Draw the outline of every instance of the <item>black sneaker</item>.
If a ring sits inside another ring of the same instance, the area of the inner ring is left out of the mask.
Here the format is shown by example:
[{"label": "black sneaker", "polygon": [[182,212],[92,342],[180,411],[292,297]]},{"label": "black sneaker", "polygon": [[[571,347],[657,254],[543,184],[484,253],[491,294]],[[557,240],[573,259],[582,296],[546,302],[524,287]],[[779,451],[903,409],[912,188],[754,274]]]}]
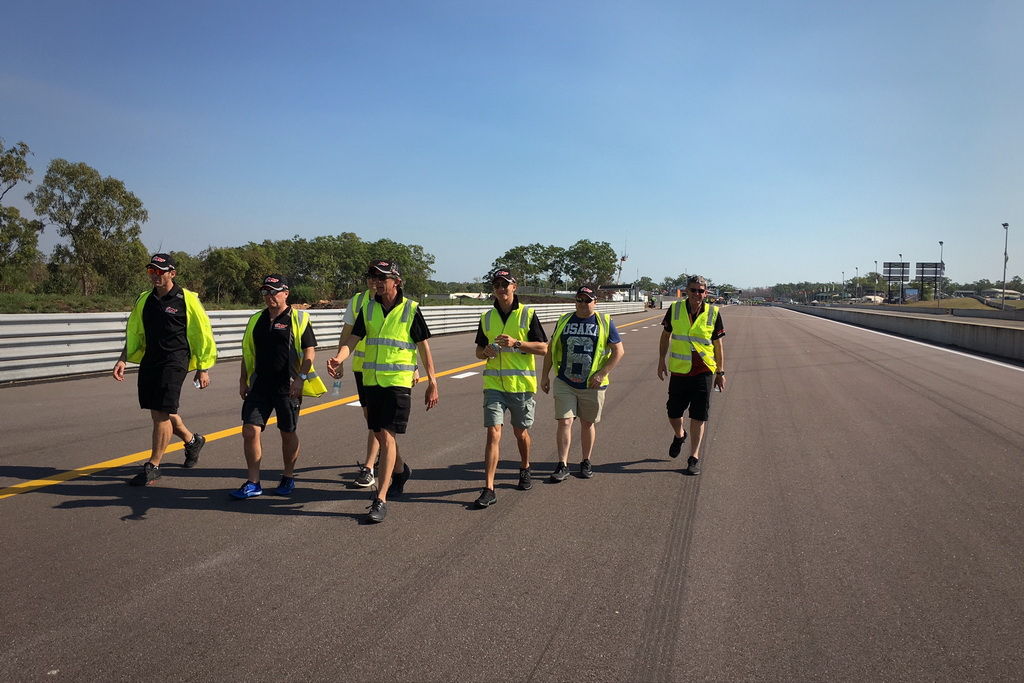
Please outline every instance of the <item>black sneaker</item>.
[{"label": "black sneaker", "polygon": [[526,491],[532,488],[531,468],[519,469],[519,478],[518,489],[522,491]]},{"label": "black sneaker", "polygon": [[693,476],[699,475],[701,471],[700,467],[700,463],[699,459],[692,456],[689,456],[687,464],[686,474]]},{"label": "black sneaker", "polygon": [[391,486],[389,491],[399,495],[404,493],[404,486],[411,476],[411,469],[407,463],[403,463],[403,471],[392,476]]},{"label": "black sneaker", "polygon": [[158,466],[154,466],[151,462],[146,462],[143,466],[143,470],[129,480],[128,484],[132,486],[146,486],[150,485],[160,478],[162,474]]},{"label": "black sneaker", "polygon": [[186,443],[184,447],[185,457],[183,467],[188,468],[193,468],[198,462],[200,452],[206,442],[205,436],[194,432],[193,437],[193,442],[190,444]]},{"label": "black sneaker", "polygon": [[480,508],[484,508],[496,503],[496,496],[493,490],[489,488],[483,488],[480,495],[475,502],[476,506]]},{"label": "black sneaker", "polygon": [[570,474],[568,466],[564,463],[558,463],[555,469],[550,476],[550,480],[553,482],[563,482]]},{"label": "black sneaker", "polygon": [[374,474],[371,468],[360,465],[358,474],[353,483],[356,486],[362,488],[367,488],[373,486],[376,482]]},{"label": "black sneaker", "polygon": [[684,431],[684,435],[681,437],[674,437],[668,451],[668,455],[672,458],[677,458],[680,454],[682,445],[686,442],[688,434]]},{"label": "black sneaker", "polygon": [[379,523],[384,521],[386,514],[386,503],[379,498],[374,498],[369,508],[369,511],[367,515],[367,521],[375,523]]},{"label": "black sneaker", "polygon": [[593,472],[590,460],[588,459],[581,460],[579,476],[582,478],[588,479],[593,477]]}]

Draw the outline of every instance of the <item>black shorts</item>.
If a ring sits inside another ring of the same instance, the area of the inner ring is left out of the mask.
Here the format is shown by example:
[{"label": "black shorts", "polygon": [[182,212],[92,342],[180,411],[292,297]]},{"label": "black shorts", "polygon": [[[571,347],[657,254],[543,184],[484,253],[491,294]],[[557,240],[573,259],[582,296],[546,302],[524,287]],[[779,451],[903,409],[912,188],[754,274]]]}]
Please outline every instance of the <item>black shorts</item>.
[{"label": "black shorts", "polygon": [[138,393],[140,408],[159,411],[175,415],[178,411],[182,385],[188,372],[187,369],[172,365],[159,365],[149,366],[143,365],[139,367],[138,380]]},{"label": "black shorts", "polygon": [[363,372],[353,372],[357,389],[358,398],[360,405],[365,406],[367,399],[364,391],[363,378]]},{"label": "black shorts", "polygon": [[391,387],[371,386],[367,385],[363,388],[367,400],[363,405],[367,407],[366,418],[368,429],[375,432],[385,430],[398,434],[405,434],[409,418],[411,406],[411,387]]},{"label": "black shorts", "polygon": [[710,394],[714,375],[710,372],[699,375],[689,376],[672,375],[670,380],[668,401],[666,405],[669,418],[681,418],[689,406],[689,418],[706,422],[709,417]]},{"label": "black shorts", "polygon": [[296,399],[287,395],[271,394],[265,394],[250,392],[244,400],[241,413],[242,424],[259,426],[262,432],[265,428],[272,413],[276,413],[278,429],[282,432],[296,432],[302,398]]}]

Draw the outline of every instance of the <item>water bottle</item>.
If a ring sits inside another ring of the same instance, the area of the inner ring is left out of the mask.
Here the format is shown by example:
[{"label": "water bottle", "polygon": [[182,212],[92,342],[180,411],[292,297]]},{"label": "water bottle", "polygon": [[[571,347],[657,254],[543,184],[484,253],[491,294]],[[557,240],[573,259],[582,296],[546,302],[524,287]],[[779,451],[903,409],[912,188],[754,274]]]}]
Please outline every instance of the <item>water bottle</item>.
[{"label": "water bottle", "polygon": [[331,394],[333,396],[341,396],[341,386],[342,382],[341,378],[335,378],[332,385]]}]

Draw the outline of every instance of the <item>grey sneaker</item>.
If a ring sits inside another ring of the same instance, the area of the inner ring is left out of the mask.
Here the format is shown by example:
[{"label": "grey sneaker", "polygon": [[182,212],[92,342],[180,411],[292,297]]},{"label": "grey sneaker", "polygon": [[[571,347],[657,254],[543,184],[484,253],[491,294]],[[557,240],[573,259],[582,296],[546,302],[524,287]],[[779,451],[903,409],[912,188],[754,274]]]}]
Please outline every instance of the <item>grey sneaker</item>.
[{"label": "grey sneaker", "polygon": [[686,474],[693,476],[699,475],[701,471],[699,459],[692,456],[689,456],[687,463]]},{"label": "grey sneaker", "polygon": [[383,522],[386,515],[386,503],[379,498],[374,498],[374,499],[369,507],[369,511],[367,515],[367,519],[369,522],[376,523]]},{"label": "grey sneaker", "polygon": [[483,488],[479,496],[475,502],[476,506],[480,508],[484,508],[496,503],[496,496],[493,490],[489,488]]},{"label": "grey sneaker", "polygon": [[555,469],[550,476],[550,480],[557,483],[565,480],[570,474],[568,466],[564,463],[558,463]]},{"label": "grey sneaker", "polygon": [[127,482],[132,486],[149,486],[162,476],[161,472],[158,466],[154,466],[151,462],[146,462],[140,472]]},{"label": "grey sneaker", "polygon": [[688,434],[684,431],[683,437],[675,437],[674,435],[667,454],[672,458],[679,457],[682,445],[686,442]]},{"label": "grey sneaker", "polygon": [[207,441],[204,436],[197,433],[193,433],[193,444],[185,444],[184,448],[185,456],[183,467],[188,468],[193,468],[197,463],[199,458],[200,452]]},{"label": "grey sneaker", "polygon": [[519,478],[518,489],[522,491],[526,491],[532,488],[531,468],[519,469]]},{"label": "grey sneaker", "polygon": [[592,478],[593,474],[591,463],[589,459],[583,459],[580,465],[580,469],[579,476],[586,479]]},{"label": "grey sneaker", "polygon": [[354,485],[361,488],[367,488],[373,486],[376,482],[374,474],[372,469],[368,467],[360,465],[359,467],[359,471],[354,481]]}]

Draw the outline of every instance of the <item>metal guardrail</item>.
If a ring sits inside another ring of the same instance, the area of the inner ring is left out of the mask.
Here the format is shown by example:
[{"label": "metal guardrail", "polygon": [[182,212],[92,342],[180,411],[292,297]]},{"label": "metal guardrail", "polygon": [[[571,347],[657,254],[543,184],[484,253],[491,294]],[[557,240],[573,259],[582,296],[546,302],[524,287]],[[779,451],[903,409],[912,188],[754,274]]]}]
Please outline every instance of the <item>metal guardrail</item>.
[{"label": "metal guardrail", "polygon": [[[112,313],[48,314],[0,314],[0,383],[18,380],[42,379],[107,371],[112,368],[123,347],[128,312]],[[481,313],[489,309],[490,305],[475,306],[425,306],[421,308],[432,334],[439,335],[475,331]],[[221,360],[241,357],[241,343],[247,320],[256,310],[208,311]],[[321,347],[334,347],[341,331],[341,319],[344,309],[310,309],[312,323]],[[531,305],[542,322],[555,321],[562,313],[575,310],[572,303]],[[599,310],[613,315],[644,311],[644,302],[599,303]]]}]

